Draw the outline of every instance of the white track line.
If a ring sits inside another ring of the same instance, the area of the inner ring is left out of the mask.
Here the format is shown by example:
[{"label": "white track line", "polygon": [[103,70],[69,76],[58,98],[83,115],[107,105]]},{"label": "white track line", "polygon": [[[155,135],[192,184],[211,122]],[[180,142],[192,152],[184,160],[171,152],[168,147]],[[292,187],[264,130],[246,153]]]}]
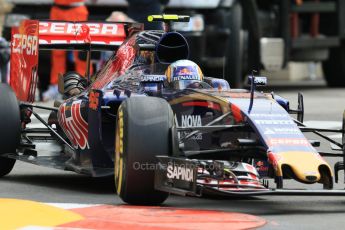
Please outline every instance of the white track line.
[{"label": "white track line", "polygon": [[53,206],[58,208],[67,209],[84,208],[93,207],[103,205],[101,204],[86,204],[70,203],[45,203],[45,204]]}]

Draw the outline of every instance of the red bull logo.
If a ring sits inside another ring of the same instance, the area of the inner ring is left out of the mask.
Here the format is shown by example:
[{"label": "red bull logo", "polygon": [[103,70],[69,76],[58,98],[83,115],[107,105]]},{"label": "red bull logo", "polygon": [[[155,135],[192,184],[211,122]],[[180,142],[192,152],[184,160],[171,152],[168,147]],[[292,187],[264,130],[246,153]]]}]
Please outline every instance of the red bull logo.
[{"label": "red bull logo", "polygon": [[197,70],[194,67],[190,66],[182,66],[174,69],[173,79],[174,81],[179,80],[200,80],[198,74]]},{"label": "red bull logo", "polygon": [[191,70],[187,68],[184,68],[179,71],[179,75],[192,75],[192,71]]}]

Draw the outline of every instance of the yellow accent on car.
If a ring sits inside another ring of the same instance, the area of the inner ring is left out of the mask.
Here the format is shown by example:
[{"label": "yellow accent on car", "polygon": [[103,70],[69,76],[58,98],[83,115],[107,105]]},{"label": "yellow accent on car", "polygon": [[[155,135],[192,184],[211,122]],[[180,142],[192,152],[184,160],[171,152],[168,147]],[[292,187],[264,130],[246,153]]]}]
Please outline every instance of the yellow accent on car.
[{"label": "yellow accent on car", "polygon": [[124,138],[123,131],[123,111],[121,106],[120,105],[118,116],[117,133],[116,138],[115,157],[115,177],[117,189],[117,194],[120,194],[122,186],[122,181],[123,171],[122,173],[123,167],[123,136]]},{"label": "yellow accent on car", "polygon": [[167,78],[167,80],[170,84],[171,80],[171,72],[172,74],[171,66],[169,66],[166,71],[165,74]]},{"label": "yellow accent on car", "polygon": [[163,21],[176,21],[185,22],[189,22],[190,18],[191,17],[184,15],[168,14],[165,14],[161,15],[149,15],[147,18],[148,22]]},{"label": "yellow accent on car", "polygon": [[306,176],[315,176],[315,182],[320,181],[321,175],[319,169],[322,165],[328,168],[332,177],[332,171],[329,165],[322,157],[317,154],[313,152],[293,151],[277,153],[279,161],[277,162],[278,166],[276,174],[278,176],[282,176],[282,165],[286,165],[290,167],[292,171],[299,180],[308,183],[313,181],[308,180]]},{"label": "yellow accent on car", "polygon": [[150,22],[154,22],[153,21],[155,17],[156,16],[158,15],[150,15],[150,17],[149,15],[147,19],[149,23]]},{"label": "yellow accent on car", "polygon": [[163,19],[166,20],[178,20],[179,19],[178,15],[163,15]]},{"label": "yellow accent on car", "polygon": [[202,82],[204,77],[202,70],[201,72],[201,69],[198,65],[197,68],[199,75],[201,79]]}]

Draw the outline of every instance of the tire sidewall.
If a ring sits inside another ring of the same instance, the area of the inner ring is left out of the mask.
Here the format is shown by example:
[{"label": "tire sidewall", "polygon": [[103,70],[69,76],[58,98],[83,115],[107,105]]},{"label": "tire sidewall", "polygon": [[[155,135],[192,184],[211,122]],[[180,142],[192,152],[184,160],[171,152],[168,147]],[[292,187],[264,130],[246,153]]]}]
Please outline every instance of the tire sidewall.
[{"label": "tire sidewall", "polygon": [[20,141],[20,135],[21,131],[20,122],[20,114],[19,105],[16,97],[13,91],[10,86],[4,83],[0,83],[0,125],[1,129],[0,134],[0,154],[11,153],[15,153]]},{"label": "tire sidewall", "polygon": [[0,135],[0,177],[4,176],[11,172],[16,161],[17,160],[13,159],[1,156],[1,155],[9,153],[15,153],[18,146],[20,142],[20,135],[21,131],[20,122],[20,114],[19,105],[16,97],[13,91],[10,86],[4,83],[0,83],[0,128],[1,126]]},{"label": "tire sidewall", "polygon": [[[169,104],[163,99],[151,97],[145,98],[137,98],[129,99],[122,103],[118,111],[115,154],[115,180],[117,193],[123,201],[131,204],[154,205],[162,203],[168,196],[168,194],[154,189],[154,174],[158,161],[155,155],[168,155],[168,151],[171,151],[171,136],[167,133],[173,125],[173,118],[172,111]],[[151,108],[148,110],[143,107],[137,108],[141,106],[145,104]],[[155,107],[163,108],[162,111],[156,109]],[[160,131],[158,127],[163,127]],[[122,133],[122,143],[121,140],[121,131]],[[149,115],[147,118],[147,112]]]}]

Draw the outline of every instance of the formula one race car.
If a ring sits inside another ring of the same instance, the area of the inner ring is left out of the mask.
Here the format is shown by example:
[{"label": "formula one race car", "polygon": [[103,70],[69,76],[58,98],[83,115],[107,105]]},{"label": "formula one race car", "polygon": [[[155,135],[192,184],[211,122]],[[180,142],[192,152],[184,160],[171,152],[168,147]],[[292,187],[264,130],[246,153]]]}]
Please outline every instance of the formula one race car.
[{"label": "formula one race car", "polygon": [[[333,177],[344,168],[343,160],[337,163],[334,172],[322,156],[345,157],[344,151],[340,154],[320,153],[313,147],[320,145],[319,141],[309,141],[302,132],[313,132],[344,150],[344,142],[338,143],[321,134],[320,131],[344,133],[344,128],[336,130],[308,128],[303,125],[303,98],[300,93],[298,110],[291,110],[287,100],[271,93],[267,94],[255,91],[256,86],[266,84],[266,78],[250,76],[251,90],[231,89],[227,81],[217,78],[203,77],[199,68],[193,65],[185,66],[175,65],[177,61],[188,62],[188,44],[181,34],[169,30],[171,22],[188,20],[187,16],[168,15],[148,17],[152,21],[163,21],[167,31],[145,31],[140,24],[126,23],[101,23],[87,22],[83,23],[25,20],[19,29],[14,30],[12,36],[11,76],[10,87],[4,84],[0,85],[0,137],[0,173],[2,177],[11,171],[16,160],[77,172],[97,177],[115,174],[115,181],[117,193],[123,201],[132,204],[161,204],[171,193],[183,195],[200,196],[206,193],[225,195],[250,196],[269,194],[282,195],[345,195],[345,190],[333,190]],[[86,50],[89,61],[91,50],[117,50],[95,76],[84,78],[75,73],[65,75],[64,79],[60,78],[59,89],[67,99],[56,103],[54,108],[33,104],[37,78],[38,54],[40,49],[63,49]],[[284,190],[284,179],[293,179],[306,184],[322,183],[325,190]],[[33,114],[46,128],[26,128]],[[35,108],[50,110],[51,114],[47,122],[36,112]],[[53,142],[48,151],[42,151],[42,143]],[[276,188],[270,188],[267,181],[271,178],[275,180]],[[188,85],[182,84],[190,80],[199,80]],[[289,113],[297,114],[297,119],[292,118]]]}]

